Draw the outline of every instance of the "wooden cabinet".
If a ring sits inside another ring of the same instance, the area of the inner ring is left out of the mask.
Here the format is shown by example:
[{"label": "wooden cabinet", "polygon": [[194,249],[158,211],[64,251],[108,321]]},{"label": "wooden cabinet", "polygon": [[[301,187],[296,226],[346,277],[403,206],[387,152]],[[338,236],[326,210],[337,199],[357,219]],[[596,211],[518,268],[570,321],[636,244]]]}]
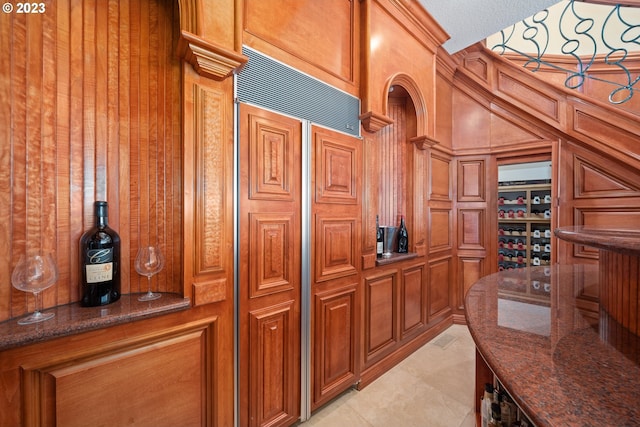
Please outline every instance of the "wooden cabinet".
[{"label": "wooden cabinet", "polygon": [[300,121],[242,103],[240,110],[240,124],[239,241],[240,263],[238,304],[239,308],[239,424],[244,426],[289,425],[296,421],[300,414],[300,382],[301,328],[300,322],[301,280],[301,156],[302,142]]},{"label": "wooden cabinet", "polygon": [[229,425],[230,419],[225,419],[225,410],[215,403],[218,395],[226,392],[226,380],[219,377],[228,375],[220,336],[221,318],[198,308],[158,317],[6,350],[0,353],[0,374],[5,392],[1,400],[0,425],[50,426],[129,425],[145,426],[170,425],[192,426]]},{"label": "wooden cabinet", "polygon": [[552,204],[550,184],[523,184],[521,185],[503,185],[498,187],[498,270],[521,268],[532,265],[548,265],[551,261],[551,243],[552,239],[551,220]]},{"label": "wooden cabinet", "polygon": [[359,285],[354,283],[344,287],[315,293],[313,308],[313,351],[312,404],[316,407],[321,405],[353,385],[358,381],[359,365],[357,358],[358,350],[358,305],[357,298]]},{"label": "wooden cabinet", "polygon": [[311,313],[312,325],[311,408],[315,409],[358,382],[360,372],[358,339],[360,328],[360,288],[361,253],[362,181],[362,141],[357,138],[316,126],[311,126],[312,157],[311,162],[311,186],[312,190],[311,213]]},{"label": "wooden cabinet", "polygon": [[359,386],[364,387],[410,353],[438,334],[452,323],[449,301],[448,281],[439,289],[430,289],[429,275],[434,273],[433,281],[440,282],[437,270],[433,265],[444,265],[446,278],[450,276],[450,260],[446,259],[430,266],[422,260],[411,260],[388,264],[368,273],[363,279],[364,286],[362,292],[362,356],[362,374]]}]

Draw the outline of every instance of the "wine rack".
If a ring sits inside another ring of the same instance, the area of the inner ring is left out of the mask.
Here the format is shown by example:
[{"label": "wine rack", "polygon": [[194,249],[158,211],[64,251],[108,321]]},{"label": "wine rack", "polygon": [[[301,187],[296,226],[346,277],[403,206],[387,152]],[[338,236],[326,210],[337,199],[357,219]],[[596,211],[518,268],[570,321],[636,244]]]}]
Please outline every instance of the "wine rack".
[{"label": "wine rack", "polygon": [[551,261],[551,242],[552,238],[551,227],[552,204],[550,183],[544,184],[533,184],[499,185],[498,193],[498,270],[515,269],[530,266],[549,265]]}]

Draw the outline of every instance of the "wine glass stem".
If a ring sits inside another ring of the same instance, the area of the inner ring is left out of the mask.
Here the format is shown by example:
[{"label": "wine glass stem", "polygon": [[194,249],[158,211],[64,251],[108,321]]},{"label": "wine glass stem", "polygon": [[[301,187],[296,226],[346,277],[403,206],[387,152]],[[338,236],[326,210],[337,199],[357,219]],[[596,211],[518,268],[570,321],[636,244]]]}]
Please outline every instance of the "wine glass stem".
[{"label": "wine glass stem", "polygon": [[37,317],[40,313],[41,309],[41,303],[40,292],[34,292],[33,295],[34,295],[35,303],[35,307],[33,315]]},{"label": "wine glass stem", "polygon": [[151,286],[151,276],[147,276],[148,278],[148,294],[151,294],[152,293]]}]

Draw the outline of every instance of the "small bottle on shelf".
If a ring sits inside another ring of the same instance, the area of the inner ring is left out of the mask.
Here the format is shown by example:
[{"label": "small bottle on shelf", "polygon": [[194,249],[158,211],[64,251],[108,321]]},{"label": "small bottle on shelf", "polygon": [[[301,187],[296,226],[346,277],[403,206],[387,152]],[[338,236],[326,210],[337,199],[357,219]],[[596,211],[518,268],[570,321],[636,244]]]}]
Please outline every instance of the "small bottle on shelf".
[{"label": "small bottle on shelf", "polygon": [[398,231],[398,253],[408,253],[408,234],[405,223],[404,214],[400,221],[400,227]]}]

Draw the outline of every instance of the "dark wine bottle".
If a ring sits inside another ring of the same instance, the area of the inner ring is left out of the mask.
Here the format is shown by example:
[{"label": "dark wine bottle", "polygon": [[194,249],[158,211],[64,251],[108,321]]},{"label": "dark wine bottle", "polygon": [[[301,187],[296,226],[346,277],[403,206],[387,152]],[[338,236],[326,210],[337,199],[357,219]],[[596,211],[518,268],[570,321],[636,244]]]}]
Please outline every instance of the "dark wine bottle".
[{"label": "dark wine bottle", "polygon": [[82,293],[81,305],[86,307],[106,305],[117,301],[120,297],[120,236],[108,226],[108,207],[106,201],[95,201],[95,226],[84,234],[80,240],[80,260],[82,284],[81,295]]},{"label": "dark wine bottle", "polygon": [[406,228],[404,216],[401,216],[400,227],[398,231],[398,235],[397,239],[398,243],[398,253],[408,253],[408,233]]},{"label": "dark wine bottle", "polygon": [[376,252],[377,258],[382,258],[383,256],[384,241],[383,238],[383,231],[381,227],[380,229],[379,222],[379,217],[380,216],[376,215]]}]

